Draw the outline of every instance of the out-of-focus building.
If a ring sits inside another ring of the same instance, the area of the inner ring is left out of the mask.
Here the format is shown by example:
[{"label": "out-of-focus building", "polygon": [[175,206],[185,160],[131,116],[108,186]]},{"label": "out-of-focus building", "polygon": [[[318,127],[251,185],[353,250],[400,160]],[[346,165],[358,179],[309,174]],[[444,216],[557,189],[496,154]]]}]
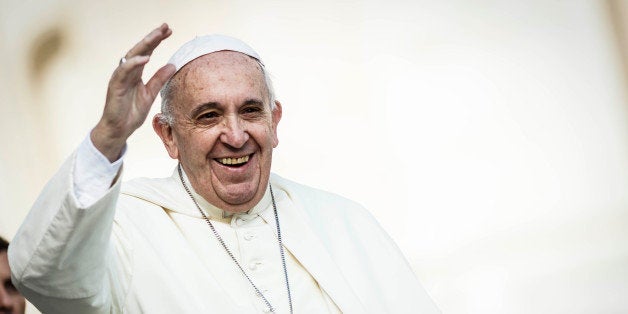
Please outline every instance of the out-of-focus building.
[{"label": "out-of-focus building", "polygon": [[[68,0],[34,1],[0,0],[0,233],[11,239],[42,186],[101,116],[108,77],[126,51],[149,30],[166,21],[174,28],[174,35],[155,52],[147,72],[157,70],[181,44],[197,34],[222,33],[241,38],[257,49],[273,76],[285,114],[279,128],[280,145],[275,153],[274,171],[301,182],[346,195],[368,207],[403,249],[421,280],[444,313],[615,313],[628,311],[628,192],[628,105],[626,90],[627,5],[622,1],[462,1],[288,1],[86,1]],[[171,175],[174,166],[148,124],[130,138],[124,177]]]}]

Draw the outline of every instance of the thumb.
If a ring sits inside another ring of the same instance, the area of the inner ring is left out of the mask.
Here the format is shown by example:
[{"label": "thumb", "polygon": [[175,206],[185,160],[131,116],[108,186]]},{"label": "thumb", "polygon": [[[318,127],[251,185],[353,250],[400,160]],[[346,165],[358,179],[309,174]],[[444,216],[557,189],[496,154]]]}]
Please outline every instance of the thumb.
[{"label": "thumb", "polygon": [[171,64],[167,64],[160,68],[146,84],[147,96],[150,98],[151,102],[155,99],[160,90],[169,79],[174,75],[176,71],[176,67]]}]

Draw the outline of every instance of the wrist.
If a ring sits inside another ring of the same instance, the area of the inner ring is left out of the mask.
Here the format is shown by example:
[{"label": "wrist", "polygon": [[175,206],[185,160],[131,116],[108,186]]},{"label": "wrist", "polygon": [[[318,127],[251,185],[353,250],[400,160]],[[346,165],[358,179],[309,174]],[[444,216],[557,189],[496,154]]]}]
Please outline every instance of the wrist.
[{"label": "wrist", "polygon": [[112,132],[106,127],[105,127],[99,122],[90,133],[90,138],[95,148],[107,158],[112,163],[119,159],[126,144],[127,136],[121,136],[114,134],[117,132]]}]

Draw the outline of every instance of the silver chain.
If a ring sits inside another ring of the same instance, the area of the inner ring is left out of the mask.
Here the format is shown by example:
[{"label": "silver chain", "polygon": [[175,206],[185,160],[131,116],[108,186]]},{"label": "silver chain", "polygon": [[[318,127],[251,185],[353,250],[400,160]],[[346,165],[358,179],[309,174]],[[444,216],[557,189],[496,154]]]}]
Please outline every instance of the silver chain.
[{"label": "silver chain", "polygon": [[[185,182],[183,177],[181,164],[179,162],[178,169],[178,173],[184,188],[188,194],[219,242],[230,257],[254,289],[257,295],[261,297],[270,311],[275,314],[275,310],[268,300],[262,293],[257,286],[256,286],[229,249],[226,244],[204,212],[200,207]],[[270,191],[277,230],[278,241],[282,263],[286,285],[288,297],[290,312],[292,314],[293,312],[293,308],[286,264],[279,221],[275,200],[272,188],[273,187],[269,184]]]}]

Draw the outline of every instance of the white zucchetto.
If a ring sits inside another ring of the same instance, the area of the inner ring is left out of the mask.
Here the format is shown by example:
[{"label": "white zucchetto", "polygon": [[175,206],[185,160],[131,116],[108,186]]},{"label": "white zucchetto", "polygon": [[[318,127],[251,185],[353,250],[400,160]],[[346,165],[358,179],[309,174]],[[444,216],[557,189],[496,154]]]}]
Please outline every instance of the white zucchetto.
[{"label": "white zucchetto", "polygon": [[260,57],[249,45],[238,39],[223,35],[206,35],[197,37],[181,46],[170,59],[167,63],[175,65],[177,72],[188,63],[197,58],[210,53],[228,50],[243,53],[258,60],[263,64]]}]

